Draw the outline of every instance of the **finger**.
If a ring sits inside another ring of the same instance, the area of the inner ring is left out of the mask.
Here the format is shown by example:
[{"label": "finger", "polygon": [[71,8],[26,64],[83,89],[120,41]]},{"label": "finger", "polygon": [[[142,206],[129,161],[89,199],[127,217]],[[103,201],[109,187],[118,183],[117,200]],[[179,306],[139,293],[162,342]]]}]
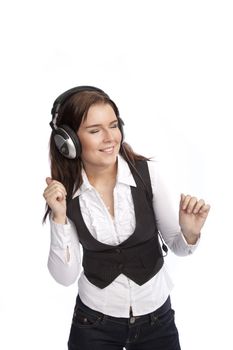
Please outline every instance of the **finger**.
[{"label": "finger", "polygon": [[62,201],[67,197],[64,195],[65,194],[59,191],[57,193],[56,200],[61,201]]},{"label": "finger", "polygon": [[64,199],[63,195],[59,194],[58,195],[58,196],[49,197],[45,198],[45,199],[47,203],[51,209],[54,209],[58,203],[62,203],[60,204],[66,203],[62,200]]},{"label": "finger", "polygon": [[197,202],[194,208],[193,213],[196,214],[201,210],[201,208],[205,206],[205,203],[203,199],[201,199],[198,201]]},{"label": "finger", "polygon": [[197,203],[197,198],[195,197],[191,197],[187,206],[186,210],[189,214],[193,213],[193,211]]},{"label": "finger", "polygon": [[47,185],[50,185],[52,181],[52,178],[50,177],[46,177],[46,181]]},{"label": "finger", "polygon": [[191,196],[189,195],[184,195],[182,194],[181,200],[182,198],[181,207],[183,210],[186,210],[188,205],[191,198]]},{"label": "finger", "polygon": [[57,184],[55,184],[47,187],[44,192],[43,195],[46,200],[50,198],[61,198],[60,194],[62,194],[63,197],[66,197],[67,194],[65,189],[64,187]]},{"label": "finger", "polygon": [[208,215],[209,212],[211,207],[210,206],[209,204],[205,204],[200,210],[199,212],[202,214]]},{"label": "finger", "polygon": [[45,190],[46,191],[54,190],[58,189],[56,190],[61,190],[65,192],[66,194],[66,190],[65,188],[62,184],[58,182],[54,182],[54,179],[50,184],[50,186],[49,184]]},{"label": "finger", "polygon": [[184,201],[185,197],[185,196],[182,192],[181,194],[180,199],[180,205],[181,207]]},{"label": "finger", "polygon": [[55,187],[51,188],[48,188],[44,193],[44,198],[47,200],[53,200],[55,199],[62,200],[66,198],[66,192],[64,188],[60,187]]},{"label": "finger", "polygon": [[67,195],[67,193],[65,187],[59,182],[55,180],[52,180],[45,190],[44,193],[49,193],[49,191],[60,190],[64,191],[65,195]]},{"label": "finger", "polygon": [[46,184],[47,182],[48,187],[56,186],[60,186],[64,188],[65,189],[64,185],[60,182],[51,178],[47,177],[46,180]]}]

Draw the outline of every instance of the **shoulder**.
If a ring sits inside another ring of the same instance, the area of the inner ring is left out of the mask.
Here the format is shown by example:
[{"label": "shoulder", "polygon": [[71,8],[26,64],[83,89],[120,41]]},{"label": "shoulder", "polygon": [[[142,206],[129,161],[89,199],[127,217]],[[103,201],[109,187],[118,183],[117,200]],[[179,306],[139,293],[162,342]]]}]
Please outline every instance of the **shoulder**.
[{"label": "shoulder", "polygon": [[147,161],[148,168],[151,181],[152,186],[156,184],[159,178],[159,168],[160,166],[159,161],[152,158],[150,161]]},{"label": "shoulder", "polygon": [[153,158],[150,159],[152,160],[137,160],[135,164],[135,166],[137,170],[146,182],[151,185],[152,189],[154,189],[154,187],[158,185],[159,181],[159,162]]}]

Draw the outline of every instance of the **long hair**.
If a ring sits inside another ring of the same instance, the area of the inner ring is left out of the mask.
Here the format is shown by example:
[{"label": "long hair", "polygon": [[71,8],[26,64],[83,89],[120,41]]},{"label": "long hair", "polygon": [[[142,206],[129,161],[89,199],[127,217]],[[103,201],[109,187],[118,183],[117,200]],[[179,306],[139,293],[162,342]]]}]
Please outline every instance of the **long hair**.
[{"label": "long hair", "polygon": [[[68,98],[64,102],[59,109],[57,121],[57,126],[64,124],[68,126],[77,133],[82,121],[86,119],[90,107],[96,104],[109,104],[113,109],[122,128],[122,121],[120,117],[118,108],[114,102],[110,99],[108,95],[103,92],[95,91],[81,91],[83,92],[78,92],[72,95]],[[51,133],[49,145],[49,153],[51,172],[51,178],[62,183],[66,189],[67,193],[67,202],[72,198],[72,194],[82,185],[82,160],[80,156],[78,159],[66,159],[58,150],[54,141],[53,132]],[[124,140],[121,145],[119,153],[125,160],[129,164],[130,168],[134,167],[135,161],[140,160],[149,160],[149,159],[141,155],[135,153],[131,147]],[[46,210],[42,221],[45,222],[48,214],[51,212],[50,206],[46,205]]]}]

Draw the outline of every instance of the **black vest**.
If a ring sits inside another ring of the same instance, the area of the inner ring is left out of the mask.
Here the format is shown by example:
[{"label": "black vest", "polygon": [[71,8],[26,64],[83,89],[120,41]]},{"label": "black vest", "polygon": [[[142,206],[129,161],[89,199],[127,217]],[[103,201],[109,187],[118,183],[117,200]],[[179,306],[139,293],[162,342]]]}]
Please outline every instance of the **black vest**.
[{"label": "black vest", "polygon": [[80,242],[83,248],[83,262],[84,274],[91,283],[102,289],[109,285],[112,281],[122,273],[139,285],[142,285],[149,280],[160,270],[163,265],[164,260],[159,242],[154,212],[151,205],[152,195],[148,166],[146,161],[136,161],[136,167],[143,180],[137,175],[135,171],[131,170],[136,183],[138,187],[131,187],[131,191],[133,200],[136,220],[136,225],[135,230],[130,237],[118,245],[114,246],[102,243],[94,238],[89,231],[83,219],[80,208],[79,197],[70,200],[67,207],[67,215],[75,224]]}]

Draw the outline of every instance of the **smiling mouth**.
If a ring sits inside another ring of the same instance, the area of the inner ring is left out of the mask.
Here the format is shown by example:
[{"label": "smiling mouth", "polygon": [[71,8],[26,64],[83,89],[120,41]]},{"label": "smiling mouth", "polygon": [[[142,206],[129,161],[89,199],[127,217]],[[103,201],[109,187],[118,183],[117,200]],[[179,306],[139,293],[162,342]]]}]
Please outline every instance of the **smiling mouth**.
[{"label": "smiling mouth", "polygon": [[100,152],[109,153],[109,154],[113,152],[114,150],[114,146],[110,146],[112,147],[108,147],[100,150]]}]

